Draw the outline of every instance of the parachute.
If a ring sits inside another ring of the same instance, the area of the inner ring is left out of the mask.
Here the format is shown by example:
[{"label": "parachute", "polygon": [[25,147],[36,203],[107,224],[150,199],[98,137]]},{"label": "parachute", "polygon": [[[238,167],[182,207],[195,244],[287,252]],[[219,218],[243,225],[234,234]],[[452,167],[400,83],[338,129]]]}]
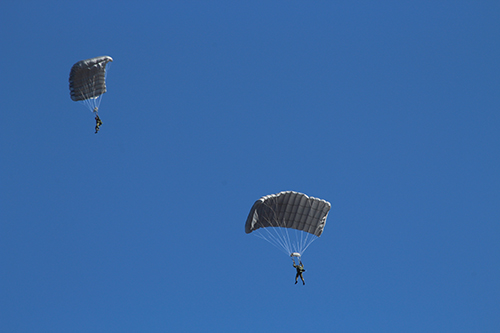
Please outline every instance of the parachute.
[{"label": "parachute", "polygon": [[100,105],[102,95],[107,91],[105,82],[106,76],[106,65],[114,60],[108,56],[102,56],[80,61],[74,64],[71,69],[69,80],[70,96],[73,101],[83,101],[84,103],[89,109],[97,114],[98,109]]},{"label": "parachute", "polygon": [[276,194],[268,195],[261,198],[255,202],[246,220],[245,229],[246,234],[252,233],[276,246],[292,257],[300,259],[301,256],[313,241],[320,237],[324,229],[326,221],[331,205],[330,203],[324,200],[308,196],[302,193],[291,191],[287,191]]}]

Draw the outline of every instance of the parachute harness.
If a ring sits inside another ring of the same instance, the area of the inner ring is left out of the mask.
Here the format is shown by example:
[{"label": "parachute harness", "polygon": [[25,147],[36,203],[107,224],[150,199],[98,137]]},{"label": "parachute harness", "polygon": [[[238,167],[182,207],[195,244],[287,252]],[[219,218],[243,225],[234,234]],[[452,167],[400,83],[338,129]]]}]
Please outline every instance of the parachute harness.
[{"label": "parachute harness", "polygon": [[[301,263],[301,254],[299,253],[291,253],[290,256],[294,265],[299,265],[297,264]],[[298,261],[296,264],[295,259],[296,257]]]}]

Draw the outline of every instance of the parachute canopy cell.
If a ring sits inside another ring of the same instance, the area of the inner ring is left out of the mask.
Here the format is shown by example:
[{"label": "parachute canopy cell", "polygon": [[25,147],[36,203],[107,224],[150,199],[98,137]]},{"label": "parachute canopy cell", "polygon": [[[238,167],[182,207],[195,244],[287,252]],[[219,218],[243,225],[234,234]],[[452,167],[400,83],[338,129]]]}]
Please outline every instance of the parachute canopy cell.
[{"label": "parachute canopy cell", "polygon": [[331,205],[330,203],[324,200],[308,196],[304,194],[292,191],[287,191],[276,194],[268,195],[261,198],[255,202],[247,218],[245,226],[245,232],[250,233],[260,228],[274,227],[291,228],[309,233],[319,237],[322,234]]},{"label": "parachute canopy cell", "polygon": [[90,99],[94,99],[106,92],[105,76],[106,72],[106,64],[114,60],[108,56],[102,56],[80,61],[74,64],[71,70],[69,78],[70,92],[71,99],[74,101],[82,101]]}]

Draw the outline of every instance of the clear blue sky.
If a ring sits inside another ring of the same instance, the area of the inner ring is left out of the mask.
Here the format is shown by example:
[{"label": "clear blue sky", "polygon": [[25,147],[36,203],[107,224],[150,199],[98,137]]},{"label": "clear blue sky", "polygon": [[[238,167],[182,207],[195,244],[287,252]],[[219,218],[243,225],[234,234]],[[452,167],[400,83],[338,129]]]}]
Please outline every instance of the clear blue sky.
[{"label": "clear blue sky", "polygon": [[[5,1],[0,4],[0,92],[2,99],[0,186],[0,332],[500,332],[500,94],[500,1],[492,1],[106,1]],[[265,241],[244,232],[245,219],[255,199],[289,189],[327,200],[333,205],[323,234],[304,255],[306,286],[293,284],[295,272],[288,257]],[[104,124],[95,136],[93,113],[69,98],[68,71],[76,61],[103,55],[114,57],[99,114]]]}]

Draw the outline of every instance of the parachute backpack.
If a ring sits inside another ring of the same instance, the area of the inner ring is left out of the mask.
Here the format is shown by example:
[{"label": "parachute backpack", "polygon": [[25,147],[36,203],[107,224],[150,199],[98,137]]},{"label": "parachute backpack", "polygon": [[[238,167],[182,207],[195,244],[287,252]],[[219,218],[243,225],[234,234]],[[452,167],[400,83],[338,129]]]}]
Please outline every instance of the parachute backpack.
[{"label": "parachute backpack", "polygon": [[96,125],[96,134],[102,122],[99,120],[98,111],[101,102],[102,96],[107,90],[105,81],[107,72],[106,67],[108,63],[114,60],[108,56],[102,56],[80,61],[74,64],[71,69],[69,80],[70,96],[73,101],[82,101],[88,109],[95,113]]},{"label": "parachute backpack", "polygon": [[245,229],[246,234],[252,233],[281,249],[295,261],[296,258],[299,262],[302,255],[312,242],[321,236],[324,229],[331,204],[324,200],[308,196],[302,193],[291,191],[286,191],[276,194],[268,195],[261,198],[255,202],[246,220]]}]

